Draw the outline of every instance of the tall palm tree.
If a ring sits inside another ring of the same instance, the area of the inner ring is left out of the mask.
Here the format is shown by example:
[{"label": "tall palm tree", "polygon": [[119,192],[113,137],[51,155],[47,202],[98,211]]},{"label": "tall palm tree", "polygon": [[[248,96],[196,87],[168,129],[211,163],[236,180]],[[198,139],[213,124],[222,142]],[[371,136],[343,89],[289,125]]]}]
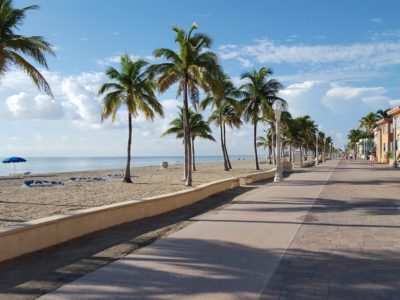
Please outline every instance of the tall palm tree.
[{"label": "tall palm tree", "polygon": [[375,113],[371,112],[370,112],[360,120],[359,130],[361,128],[365,128],[365,130],[368,136],[371,136],[373,130],[376,125],[377,117]]},{"label": "tall palm tree", "polygon": [[130,172],[132,133],[132,118],[137,116],[141,113],[149,120],[153,120],[156,114],[164,118],[163,106],[158,102],[154,92],[154,83],[148,78],[147,73],[142,70],[148,63],[142,60],[133,61],[127,54],[120,57],[120,64],[121,70],[119,71],[113,67],[107,69],[106,74],[112,81],[104,84],[99,88],[98,95],[104,95],[101,116],[102,120],[111,116],[113,122],[116,118],[117,112],[122,105],[125,105],[128,111],[128,123],[129,127],[128,136],[127,161],[124,179],[123,181],[132,184]]},{"label": "tall palm tree", "polygon": [[49,43],[40,36],[28,36],[20,35],[15,33],[18,29],[25,17],[26,12],[40,8],[36,5],[32,5],[21,9],[15,9],[11,0],[0,0],[0,39],[1,43],[0,50],[0,77],[4,76],[10,70],[12,66],[20,67],[32,80],[38,89],[52,96],[52,93],[49,85],[41,73],[23,57],[28,55],[34,61],[47,69],[48,67],[45,55],[48,54],[54,55],[54,52]]},{"label": "tall palm tree", "polygon": [[[211,135],[212,131],[210,127],[206,121],[204,121],[202,115],[199,113],[197,113],[191,109],[189,109],[189,118],[190,130],[192,142],[192,170],[196,172],[195,155],[195,148],[194,144],[196,137],[197,137],[213,141],[215,141],[214,137]],[[162,136],[169,135],[174,135],[180,139],[184,138],[184,120],[183,116],[184,114],[183,107],[179,107],[178,117],[171,121],[169,124],[170,127],[162,134]]]},{"label": "tall palm tree", "polygon": [[170,87],[176,83],[178,83],[177,97],[183,93],[184,123],[185,164],[186,186],[192,186],[191,153],[191,142],[189,120],[189,106],[188,99],[190,98],[195,108],[197,107],[199,100],[199,89],[203,89],[206,93],[217,88],[218,79],[222,74],[222,70],[219,64],[216,54],[209,50],[211,46],[211,40],[207,35],[199,33],[193,34],[193,31],[198,28],[196,24],[192,24],[187,34],[185,30],[174,26],[173,29],[176,33],[175,41],[178,45],[178,52],[167,48],[159,48],[154,51],[154,56],[165,58],[168,62],[153,65],[149,67],[149,71],[152,76],[157,76],[157,84],[160,92],[164,92]]},{"label": "tall palm tree", "polygon": [[235,101],[231,103],[225,103],[223,107],[222,118],[223,135],[224,147],[225,152],[229,169],[232,169],[232,167],[229,156],[227,148],[226,135],[226,126],[227,126],[232,129],[234,128],[238,128],[242,125],[241,116],[240,106],[238,102],[236,101]]},{"label": "tall palm tree", "polygon": [[241,126],[240,114],[238,102],[236,99],[239,94],[230,79],[226,76],[219,78],[218,89],[209,94],[201,103],[200,106],[203,110],[210,106],[213,111],[208,120],[210,124],[213,123],[220,128],[220,134],[221,146],[224,162],[224,170],[229,171],[232,167],[230,163],[229,157],[226,145],[226,125],[232,128]]},{"label": "tall palm tree", "polygon": [[272,111],[272,105],[274,101],[281,98],[276,96],[278,92],[282,87],[281,83],[274,79],[268,79],[268,76],[272,75],[272,69],[263,67],[259,71],[255,70],[242,74],[241,79],[247,81],[238,88],[242,94],[242,100],[240,101],[243,119],[248,123],[250,122],[253,126],[253,139],[256,170],[260,170],[257,153],[257,125],[263,114],[267,111]]}]

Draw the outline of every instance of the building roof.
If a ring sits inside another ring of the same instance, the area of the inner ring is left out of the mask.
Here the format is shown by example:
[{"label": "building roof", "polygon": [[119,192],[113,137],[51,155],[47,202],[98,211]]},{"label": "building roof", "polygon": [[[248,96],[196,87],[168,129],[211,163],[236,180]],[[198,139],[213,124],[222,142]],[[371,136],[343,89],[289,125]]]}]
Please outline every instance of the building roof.
[{"label": "building roof", "polygon": [[391,116],[398,115],[400,114],[400,106],[396,106],[398,107],[395,107],[387,112],[388,115],[393,115]]},{"label": "building roof", "polygon": [[377,125],[382,125],[388,123],[392,123],[392,118],[384,118],[386,119],[382,119],[376,122]]}]

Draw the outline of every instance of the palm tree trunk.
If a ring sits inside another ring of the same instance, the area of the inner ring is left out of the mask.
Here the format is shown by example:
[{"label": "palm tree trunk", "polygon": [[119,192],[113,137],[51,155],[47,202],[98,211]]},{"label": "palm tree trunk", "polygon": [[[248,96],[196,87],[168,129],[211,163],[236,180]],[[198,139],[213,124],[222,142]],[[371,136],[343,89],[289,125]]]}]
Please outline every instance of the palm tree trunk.
[{"label": "palm tree trunk", "polygon": [[302,164],[303,160],[303,154],[302,147],[301,143],[299,148],[300,156],[300,164]]},{"label": "palm tree trunk", "polygon": [[229,171],[229,169],[227,161],[226,154],[224,146],[223,129],[222,119],[222,115],[220,112],[219,116],[220,124],[219,123],[220,131],[220,136],[221,146],[224,162],[224,171]]},{"label": "palm tree trunk", "polygon": [[188,84],[187,79],[185,79],[184,88],[184,133],[185,153],[185,157],[186,167],[185,165],[186,181],[185,186],[192,186],[192,171],[191,150],[190,125],[189,115],[188,96]]},{"label": "palm tree trunk", "polygon": [[128,113],[128,121],[129,125],[128,138],[127,157],[127,162],[124,179],[123,178],[123,182],[130,183],[132,183],[130,172],[131,153],[132,132],[132,118],[131,113]]},{"label": "palm tree trunk", "polygon": [[192,167],[193,171],[196,171],[195,158],[195,150],[194,143],[195,137],[192,137]]},{"label": "palm tree trunk", "polygon": [[226,129],[225,122],[223,122],[223,135],[224,145],[225,155],[227,160],[227,164],[229,169],[232,169],[232,167],[229,157],[226,144]]},{"label": "palm tree trunk", "polygon": [[256,170],[260,170],[259,166],[257,150],[257,144],[256,140],[257,136],[257,122],[255,119],[254,124],[254,130],[253,134],[254,148],[255,158]]},{"label": "palm tree trunk", "polygon": [[187,156],[186,147],[184,142],[184,153],[183,168],[183,176],[182,181],[185,181],[186,183],[187,173],[187,159],[186,161]]},{"label": "palm tree trunk", "polygon": [[275,129],[272,134],[272,147],[273,153],[272,151],[274,166],[276,166],[276,138]]},{"label": "palm tree trunk", "polygon": [[269,153],[268,157],[269,161],[269,164],[272,164],[272,145],[269,145],[268,148]]}]

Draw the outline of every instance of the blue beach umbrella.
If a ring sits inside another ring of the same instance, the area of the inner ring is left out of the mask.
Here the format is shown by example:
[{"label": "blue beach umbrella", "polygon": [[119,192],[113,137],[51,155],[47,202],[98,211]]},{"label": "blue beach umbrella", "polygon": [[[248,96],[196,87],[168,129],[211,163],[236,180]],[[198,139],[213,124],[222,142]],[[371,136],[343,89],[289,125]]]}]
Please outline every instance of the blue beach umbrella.
[{"label": "blue beach umbrella", "polygon": [[27,162],[26,161],[24,158],[18,157],[8,157],[10,158],[6,158],[1,162],[6,163],[13,163],[14,165],[14,174],[16,174],[15,163],[23,162]]}]

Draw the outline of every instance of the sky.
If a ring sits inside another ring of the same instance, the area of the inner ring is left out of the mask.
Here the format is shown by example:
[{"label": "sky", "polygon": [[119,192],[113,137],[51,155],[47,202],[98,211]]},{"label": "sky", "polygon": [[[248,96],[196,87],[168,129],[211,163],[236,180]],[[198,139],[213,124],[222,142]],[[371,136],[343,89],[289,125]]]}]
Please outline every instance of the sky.
[{"label": "sky", "polygon": [[[151,63],[157,62],[152,55],[154,48],[165,47],[175,49],[173,25],[188,29],[194,21],[199,25],[199,31],[213,37],[212,50],[216,52],[226,73],[239,85],[241,73],[266,66],[274,70],[272,77],[281,81],[285,88],[279,93],[289,104],[289,110],[293,116],[310,115],[327,135],[332,137],[336,146],[344,147],[348,130],[358,126],[358,120],[368,112],[400,105],[400,20],[398,16],[400,2],[395,0],[337,0],[333,1],[303,0],[194,1],[180,0],[163,1],[93,0],[78,1],[30,0],[14,0],[14,6],[19,8],[38,3],[41,9],[28,12],[25,21],[20,27],[20,33],[26,35],[40,35],[53,45],[57,56],[48,58],[49,70],[42,70],[54,93],[54,99],[39,92],[24,73],[14,67],[0,82],[0,157],[15,155],[24,156],[122,156],[126,154],[127,132],[127,114],[122,110],[114,124],[107,120],[101,123],[100,114],[102,99],[96,95],[100,85],[108,80],[104,74],[108,66],[118,67],[119,55],[126,53],[135,59],[142,58]],[[183,155],[183,144],[173,137],[159,137],[177,113],[177,107],[183,100],[176,96],[176,86],[157,97],[165,109],[165,118],[148,122],[140,115],[134,122],[132,155],[136,156],[145,155]],[[252,131],[249,125],[227,132],[228,148],[231,154],[252,154]],[[198,140],[195,151],[199,155],[220,155],[219,143]],[[218,129],[213,126],[213,132],[218,141]],[[259,135],[263,135],[263,126],[259,126]]]}]

